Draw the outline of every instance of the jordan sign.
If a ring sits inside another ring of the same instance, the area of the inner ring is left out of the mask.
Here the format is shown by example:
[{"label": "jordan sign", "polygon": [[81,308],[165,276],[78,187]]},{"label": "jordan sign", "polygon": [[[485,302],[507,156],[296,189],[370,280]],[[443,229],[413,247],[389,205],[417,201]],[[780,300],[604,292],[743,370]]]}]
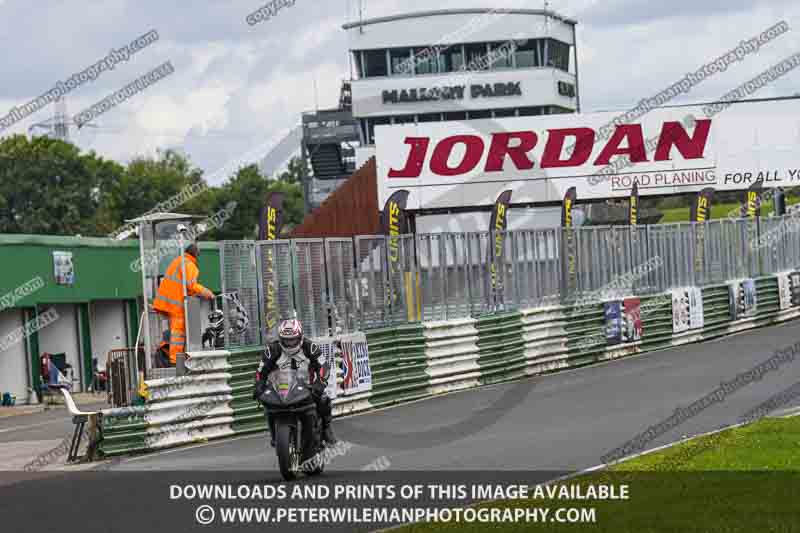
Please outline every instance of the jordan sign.
[{"label": "jordan sign", "polygon": [[410,190],[408,209],[413,210],[493,205],[497,188],[505,187],[514,191],[514,204],[559,203],[568,189],[576,187],[579,199],[629,197],[635,183],[640,195],[684,194],[713,187],[717,190],[744,190],[759,180],[768,188],[800,183],[800,165],[795,156],[800,137],[795,118],[800,112],[800,100],[737,103],[713,116],[706,116],[702,106],[687,106],[653,110],[632,123],[620,123],[617,113],[569,114],[455,122],[439,122],[376,127],[376,146],[380,203],[398,189]]}]

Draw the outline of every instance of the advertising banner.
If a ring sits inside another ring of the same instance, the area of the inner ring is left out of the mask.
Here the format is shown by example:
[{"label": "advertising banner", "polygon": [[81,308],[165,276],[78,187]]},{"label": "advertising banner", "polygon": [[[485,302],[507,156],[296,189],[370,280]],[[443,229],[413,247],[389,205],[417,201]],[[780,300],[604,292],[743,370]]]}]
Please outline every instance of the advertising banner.
[{"label": "advertising banner", "polygon": [[622,341],[628,343],[642,340],[642,334],[641,307],[641,302],[639,298],[628,298],[623,301],[624,317],[624,328],[622,334]]},{"label": "advertising banner", "polygon": [[690,305],[688,296],[685,290],[681,289],[674,289],[672,292],[672,304],[673,326],[673,332],[678,333],[688,331],[690,328]]},{"label": "advertising banner", "polygon": [[729,302],[731,319],[736,320],[751,317],[755,315],[757,311],[757,295],[755,282],[752,278],[742,280],[734,281],[729,284]]},{"label": "advertising banner", "polygon": [[638,225],[639,199],[638,183],[635,182],[631,190],[629,201],[629,209],[628,222],[630,226],[634,226]]},{"label": "advertising banner", "polygon": [[704,310],[702,296],[702,289],[698,287],[684,287],[672,290],[673,308],[673,333],[681,332],[704,327]]},{"label": "advertising banner", "polygon": [[372,380],[367,339],[365,333],[355,333],[341,336],[340,357],[340,364],[342,380],[340,391],[343,395],[351,395],[370,391],[372,387]]},{"label": "advertising banner", "polygon": [[511,201],[512,194],[512,190],[506,190],[500,194],[494,204],[490,220],[489,229],[491,231],[506,231],[508,219],[507,214],[508,208]]},{"label": "advertising banner", "polygon": [[780,309],[784,310],[792,307],[792,293],[791,272],[783,272],[776,275],[778,284],[779,304]]},{"label": "advertising banner", "polygon": [[407,200],[410,192],[406,190],[399,190],[394,193],[386,202],[380,218],[381,222],[382,234],[389,236],[397,236],[410,233],[409,224],[409,220],[406,211]]},{"label": "advertising banner", "polygon": [[376,151],[379,204],[400,189],[410,190],[408,209],[420,210],[493,205],[498,181],[514,191],[514,204],[557,203],[572,186],[581,199],[628,198],[635,182],[641,195],[693,194],[711,186],[718,191],[745,190],[759,180],[765,188],[794,186],[800,182],[796,154],[800,136],[795,117],[800,116],[800,99],[733,103],[721,113],[708,106],[682,106],[654,109],[633,120],[622,120],[619,112],[549,115],[454,122],[440,122],[376,126]]},{"label": "advertising banner", "polygon": [[711,219],[711,202],[714,191],[714,188],[708,187],[699,192],[694,199],[690,209],[690,222],[705,222]]},{"label": "advertising banner", "polygon": [[711,219],[711,200],[714,192],[714,188],[708,187],[699,192],[692,203],[690,211],[690,222],[698,223],[695,227],[695,244],[694,263],[696,271],[703,271],[705,256],[706,226],[704,223]]},{"label": "advertising banner", "polygon": [[792,272],[790,275],[791,301],[793,306],[800,306],[800,272]]},{"label": "advertising banner", "polygon": [[508,207],[511,199],[512,191],[507,190],[500,194],[495,202],[490,221],[489,230],[494,232],[494,241],[493,245],[489,247],[489,262],[491,265],[491,282],[493,291],[498,290],[497,281],[497,274],[498,264],[503,264],[501,263],[504,246],[505,232],[507,228],[508,216]]},{"label": "advertising banner", "polygon": [[573,227],[573,212],[574,206],[577,196],[577,191],[575,187],[572,187],[567,190],[562,201],[562,205],[561,226],[565,228],[569,228]]},{"label": "advertising banner", "polygon": [[283,218],[283,206],[285,194],[281,192],[269,192],[266,198],[264,207],[260,210],[259,229],[259,240],[263,241],[270,240],[277,240],[282,228]]},{"label": "advertising banner", "polygon": [[604,302],[604,312],[606,328],[606,340],[608,345],[614,345],[619,344],[623,341],[622,336],[623,326],[622,307],[622,303],[618,301],[612,302]]},{"label": "advertising banner", "polygon": [[575,187],[571,187],[566,192],[562,201],[562,209],[561,224],[564,229],[562,233],[563,239],[563,252],[561,261],[563,294],[567,295],[571,295],[575,294],[577,286],[577,274],[576,270],[577,260],[577,249],[576,236],[573,227],[573,210],[576,199],[577,192]]},{"label": "advertising banner", "polygon": [[[280,192],[269,192],[266,197],[264,207],[260,210],[259,227],[259,241],[270,241],[278,239],[283,223],[283,206],[285,194]],[[275,276],[275,263],[274,252],[273,248],[268,248],[263,259],[263,268],[266,275],[263,279],[267,282],[264,288],[265,300],[262,304],[266,329],[270,333],[277,325],[279,312],[277,306]]]},{"label": "advertising banner", "polygon": [[[393,280],[396,273],[401,272],[400,257],[400,236],[410,233],[410,225],[406,205],[409,192],[405,190],[395,192],[386,202],[380,217],[382,233],[388,237],[388,259],[390,276]],[[396,290],[395,284],[386,284],[386,290],[387,306],[399,301],[401,296]]]},{"label": "advertising banner", "polygon": [[690,329],[698,329],[704,327],[704,310],[702,294],[702,289],[699,287],[688,287],[686,291],[689,303],[689,325]]},{"label": "advertising banner", "polygon": [[53,258],[55,283],[59,285],[72,286],[75,280],[75,275],[73,261],[73,256],[72,252],[58,251],[53,251],[52,254]]},{"label": "advertising banner", "polygon": [[745,193],[742,208],[742,217],[751,218],[759,218],[761,215],[761,192],[763,188],[763,180],[759,180],[752,184]]},{"label": "advertising banner", "polygon": [[321,354],[320,359],[325,375],[329,376],[326,392],[331,399],[345,395],[351,395],[370,391],[372,387],[372,379],[366,335],[360,332],[342,335],[337,338],[329,337],[314,339],[315,343],[320,347]]},{"label": "advertising banner", "polygon": [[747,279],[742,282],[742,287],[744,306],[744,316],[752,316],[756,314],[757,310],[757,294],[755,280],[751,279]]},{"label": "advertising banner", "polygon": [[320,347],[319,361],[323,369],[323,374],[328,377],[326,393],[331,399],[335,399],[338,395],[339,388],[337,384],[337,377],[339,373],[339,365],[337,360],[338,356],[338,349],[335,338],[331,337],[324,337],[311,340]]}]

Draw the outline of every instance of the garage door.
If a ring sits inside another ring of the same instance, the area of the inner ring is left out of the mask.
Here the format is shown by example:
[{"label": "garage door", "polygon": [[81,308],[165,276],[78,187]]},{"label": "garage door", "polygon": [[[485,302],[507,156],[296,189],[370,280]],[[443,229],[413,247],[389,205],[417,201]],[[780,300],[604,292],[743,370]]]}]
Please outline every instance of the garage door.
[{"label": "garage door", "polygon": [[[9,345],[5,350],[0,352],[0,394],[8,392],[17,397],[17,404],[26,403],[28,398],[27,387],[28,381],[26,359],[25,340]],[[22,311],[14,309],[0,311],[0,340],[6,339],[5,337],[19,328],[23,325]]]},{"label": "garage door", "polygon": [[58,304],[54,305],[44,305],[39,308],[40,315],[51,307],[54,307],[59,317],[56,321],[39,331],[40,352],[66,353],[67,362],[72,365],[73,373],[74,391],[83,391],[82,367],[80,361],[79,338],[77,324],[76,306],[72,304]]},{"label": "garage door", "polygon": [[93,359],[97,359],[100,367],[104,369],[108,352],[113,349],[126,348],[125,302],[121,301],[97,301],[91,303],[90,312]]}]

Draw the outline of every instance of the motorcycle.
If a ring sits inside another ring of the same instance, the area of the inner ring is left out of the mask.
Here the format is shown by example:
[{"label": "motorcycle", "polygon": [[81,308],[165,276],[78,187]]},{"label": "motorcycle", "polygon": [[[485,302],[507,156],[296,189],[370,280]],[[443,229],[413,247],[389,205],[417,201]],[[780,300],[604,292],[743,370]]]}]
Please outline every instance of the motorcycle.
[{"label": "motorcycle", "polygon": [[281,473],[285,481],[292,481],[302,472],[312,476],[322,474],[325,463],[321,460],[323,448],[322,437],[322,422],[316,411],[316,407],[308,381],[302,377],[308,373],[297,370],[296,359],[281,364],[271,372],[266,381],[266,389],[259,399],[272,416],[274,426],[271,430],[275,440],[275,447]]}]

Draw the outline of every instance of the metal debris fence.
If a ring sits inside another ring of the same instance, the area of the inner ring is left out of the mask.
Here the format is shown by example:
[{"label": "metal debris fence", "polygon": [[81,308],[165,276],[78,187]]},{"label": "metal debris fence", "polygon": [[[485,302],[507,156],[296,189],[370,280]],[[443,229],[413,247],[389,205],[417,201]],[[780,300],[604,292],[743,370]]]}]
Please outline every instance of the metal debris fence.
[{"label": "metal debris fence", "polygon": [[[274,335],[278,320],[297,314],[311,337],[325,337],[338,328],[346,332],[403,324],[482,316],[493,313],[626,296],[656,294],[675,287],[716,285],[731,279],[763,276],[800,267],[800,216],[791,215],[758,219],[726,219],[697,223],[683,223],[637,226],[598,226],[495,232],[451,233],[269,241],[225,241],[221,251],[223,292],[237,292],[251,316],[249,329],[240,335],[227,333],[227,347],[257,345]],[[229,318],[231,310],[226,304],[225,315]]]}]

